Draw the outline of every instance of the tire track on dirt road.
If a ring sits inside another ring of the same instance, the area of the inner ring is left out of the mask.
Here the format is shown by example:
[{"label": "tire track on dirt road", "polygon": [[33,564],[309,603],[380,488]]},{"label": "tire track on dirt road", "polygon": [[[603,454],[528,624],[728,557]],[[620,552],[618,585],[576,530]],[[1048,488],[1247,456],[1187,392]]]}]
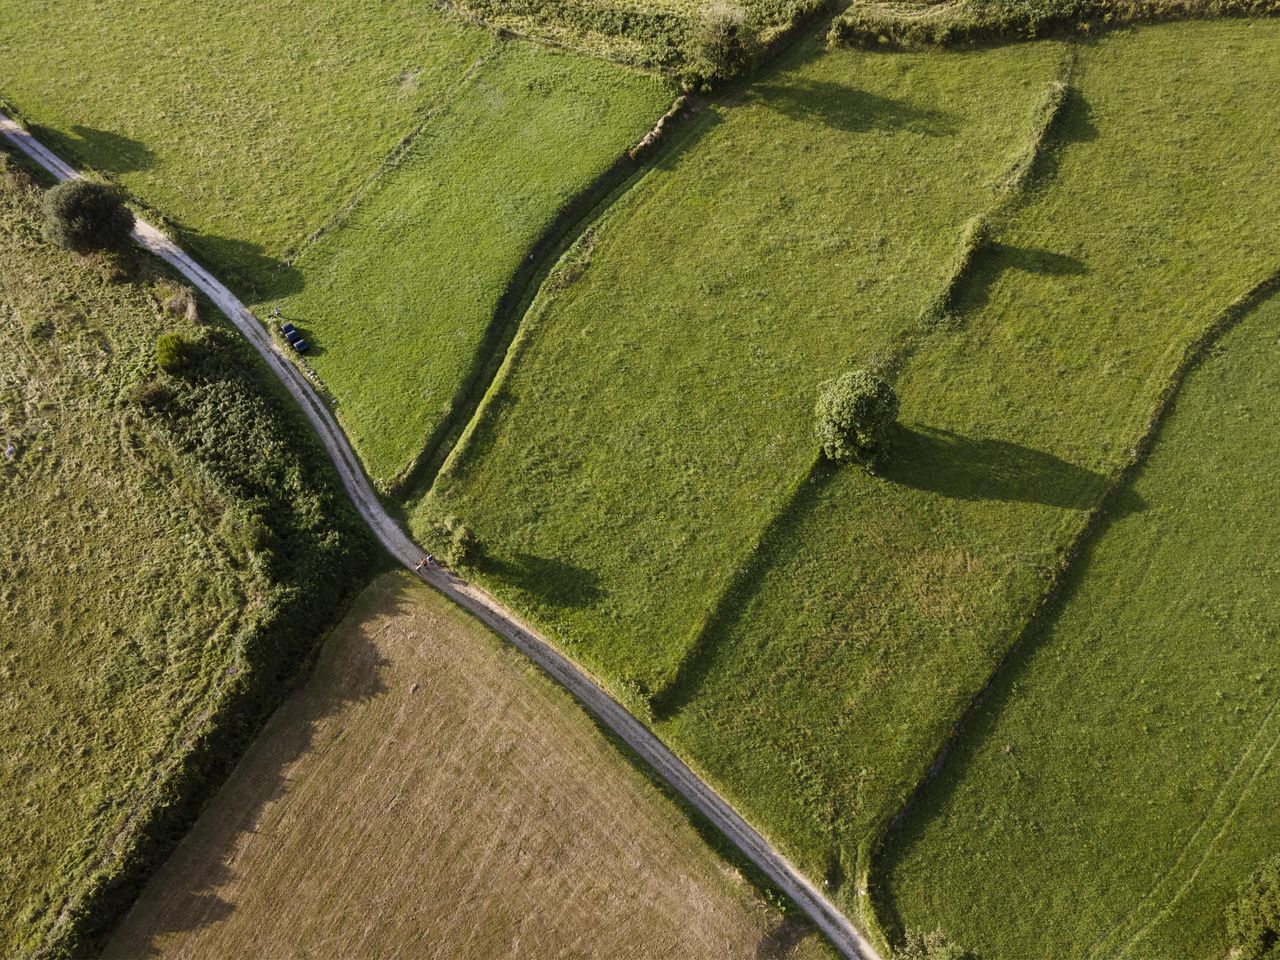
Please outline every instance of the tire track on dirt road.
[{"label": "tire track on dirt road", "polygon": [[[772,845],[595,680],[483,590],[444,570],[432,569],[418,575],[430,585],[480,619],[529,658],[630,749],[700,815],[706,818],[765,878],[792,901],[847,960],[880,960],[876,950],[851,922]],[[151,224],[138,219],[132,237],[142,248],[159,257],[206,295],[248,341],[302,409],[323,444],[353,504],[385,549],[410,570],[425,553],[384,509],[341,428],[312,385],[247,308],[224,285]],[[59,181],[77,178],[81,175],[8,116],[0,112],[0,135]]]}]

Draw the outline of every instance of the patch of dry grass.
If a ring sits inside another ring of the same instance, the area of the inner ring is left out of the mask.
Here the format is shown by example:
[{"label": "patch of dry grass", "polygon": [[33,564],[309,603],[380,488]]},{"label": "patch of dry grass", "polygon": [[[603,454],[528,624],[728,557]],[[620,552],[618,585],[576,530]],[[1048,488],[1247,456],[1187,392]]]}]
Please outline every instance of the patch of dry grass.
[{"label": "patch of dry grass", "polygon": [[561,692],[468,616],[404,574],[389,574],[373,584],[329,642],[311,681],[279,711],[232,778],[140,900],[107,950],[110,957],[282,956],[545,957],[829,957],[828,948],[765,906],[736,872],[712,855],[676,807],[630,766]]}]

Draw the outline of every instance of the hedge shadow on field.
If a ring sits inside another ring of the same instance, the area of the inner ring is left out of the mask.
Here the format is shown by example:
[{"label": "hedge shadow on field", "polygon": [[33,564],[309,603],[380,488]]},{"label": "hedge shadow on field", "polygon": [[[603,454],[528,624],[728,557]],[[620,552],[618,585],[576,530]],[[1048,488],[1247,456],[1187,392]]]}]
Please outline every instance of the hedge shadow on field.
[{"label": "hedge shadow on field", "polygon": [[[155,875],[129,916],[141,935],[117,947],[114,939],[103,954],[104,958],[157,957],[171,953],[173,945],[165,942],[171,936],[195,931],[222,922],[234,914],[237,905],[219,892],[235,881],[234,854],[242,836],[257,833],[269,808],[289,792],[291,767],[312,749],[315,736],[325,720],[338,715],[347,707],[368,702],[389,691],[383,678],[388,664],[373,639],[374,631],[363,627],[346,631],[340,650],[327,647],[299,689],[294,690],[253,743],[230,780],[221,789],[160,872]],[[393,618],[410,613],[406,584],[399,585],[394,593],[382,596],[377,611]],[[372,608],[361,603],[348,615],[354,618]],[[183,882],[194,879],[190,886],[182,889]]]},{"label": "hedge shadow on field", "polygon": [[[1091,510],[1105,497],[1115,481],[1107,476],[1069,462],[1050,453],[1005,440],[966,437],[948,430],[924,427],[910,428],[899,425],[894,432],[889,453],[876,471],[885,481],[959,500],[987,500],[1030,503],[1072,510]],[[1121,515],[1140,510],[1146,505],[1137,492],[1126,486],[1111,508]]]},{"label": "hedge shadow on field", "polygon": [[754,549],[749,552],[746,562],[733,575],[729,584],[712,603],[705,619],[698,624],[669,684],[652,695],[650,705],[656,720],[666,720],[674,716],[696,696],[713,664],[722,641],[739,619],[745,606],[757,592],[770,566],[778,544],[785,541],[793,528],[805,514],[812,510],[824,489],[840,469],[822,457],[815,457],[807,473],[781,508],[770,521]]},{"label": "hedge shadow on field", "polygon": [[796,121],[822,124],[833,129],[854,133],[861,133],[876,130],[906,130],[934,137],[954,134],[958,129],[952,116],[942,111],[871,93],[850,85],[825,81],[793,78],[784,83],[768,83],[752,88],[753,101]]},{"label": "hedge shadow on field", "polygon": [[1036,247],[1019,247],[997,242],[992,244],[985,250],[979,265],[966,274],[962,292],[957,298],[962,314],[979,311],[988,305],[993,287],[1006,271],[1011,270],[1048,277],[1061,278],[1082,276],[1088,273],[1088,265],[1074,256]]}]

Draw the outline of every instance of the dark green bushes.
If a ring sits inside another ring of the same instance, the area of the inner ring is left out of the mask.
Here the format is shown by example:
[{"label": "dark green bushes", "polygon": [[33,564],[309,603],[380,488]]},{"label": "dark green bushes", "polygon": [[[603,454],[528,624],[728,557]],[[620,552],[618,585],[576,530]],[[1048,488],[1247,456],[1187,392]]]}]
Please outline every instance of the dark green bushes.
[{"label": "dark green bushes", "polygon": [[824,456],[833,461],[872,462],[899,413],[899,402],[893,387],[885,380],[866,369],[845,374],[823,386],[815,408],[815,432]]},{"label": "dark green bushes", "polygon": [[81,252],[119,246],[127,240],[134,222],[133,215],[116,191],[102,184],[77,179],[62,182],[49,189],[43,198],[44,230],[47,239],[60,246]]},{"label": "dark green bushes", "polygon": [[728,3],[715,3],[704,10],[693,31],[689,63],[690,79],[695,83],[704,78],[708,80],[721,80],[738,76],[749,69],[758,55],[759,47],[758,28],[751,22],[744,8]]},{"label": "dark green bushes", "polygon": [[185,370],[197,355],[197,347],[194,341],[180,333],[170,332],[158,337],[156,343],[156,355],[157,363],[161,369],[170,374],[177,374]]},{"label": "dark green bushes", "polygon": [[473,533],[459,518],[447,513],[435,519],[429,524],[429,534],[431,542],[442,558],[452,568],[475,562],[479,554],[479,545]]},{"label": "dark green bushes", "polygon": [[1280,960],[1280,855],[1266,863],[1238,889],[1236,902],[1228,908],[1226,921],[1233,960]]}]

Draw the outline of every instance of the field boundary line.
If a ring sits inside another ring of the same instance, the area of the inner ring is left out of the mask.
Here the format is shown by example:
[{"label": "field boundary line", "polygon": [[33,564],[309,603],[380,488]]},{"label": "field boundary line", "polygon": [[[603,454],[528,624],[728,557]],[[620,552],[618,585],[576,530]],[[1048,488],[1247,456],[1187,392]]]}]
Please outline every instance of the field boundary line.
[{"label": "field boundary line", "polygon": [[[206,295],[251,345],[301,408],[326,450],[351,501],[379,542],[397,562],[478,618],[522,652],[617,737],[750,861],[765,879],[791,900],[846,960],[881,960],[875,948],[838,908],[704,780],[698,777],[669,747],[606,691],[599,681],[528,626],[484,590],[437,566],[421,571],[415,566],[425,553],[384,508],[334,416],[316,392],[255,317],[232,292],[170,239],[145,220],[136,220],[131,236],[138,245],[166,262]],[[76,179],[80,175],[6,115],[0,113],[0,135],[59,179]]]},{"label": "field boundary line", "polygon": [[428,435],[418,455],[387,484],[386,495],[397,498],[428,494],[447,459],[478,413],[499,374],[541,286],[567,250],[599,219],[600,206],[611,203],[648,169],[672,139],[672,131],[696,111],[688,97],[679,96],[641,139],[632,144],[580,191],[566,199],[532,245],[507,282],[472,357],[470,368],[459,384],[443,418]]},{"label": "field boundary line", "polygon": [[877,858],[886,841],[911,813],[925,791],[939,775],[946,764],[951,751],[1014,659],[1033,643],[1046,619],[1057,615],[1065,598],[1064,593],[1067,583],[1112,516],[1112,508],[1131,486],[1157,441],[1167,413],[1172,406],[1187,375],[1195,368],[1221,337],[1245,315],[1280,288],[1280,267],[1257,282],[1223,309],[1183,349],[1181,357],[1169,375],[1138,437],[1108,488],[1095,506],[1088,511],[1069,542],[1049,571],[1045,590],[1034,604],[1024,624],[955,721],[939,748],[925,775],[916,783],[882,835],[877,839],[871,857]]}]

